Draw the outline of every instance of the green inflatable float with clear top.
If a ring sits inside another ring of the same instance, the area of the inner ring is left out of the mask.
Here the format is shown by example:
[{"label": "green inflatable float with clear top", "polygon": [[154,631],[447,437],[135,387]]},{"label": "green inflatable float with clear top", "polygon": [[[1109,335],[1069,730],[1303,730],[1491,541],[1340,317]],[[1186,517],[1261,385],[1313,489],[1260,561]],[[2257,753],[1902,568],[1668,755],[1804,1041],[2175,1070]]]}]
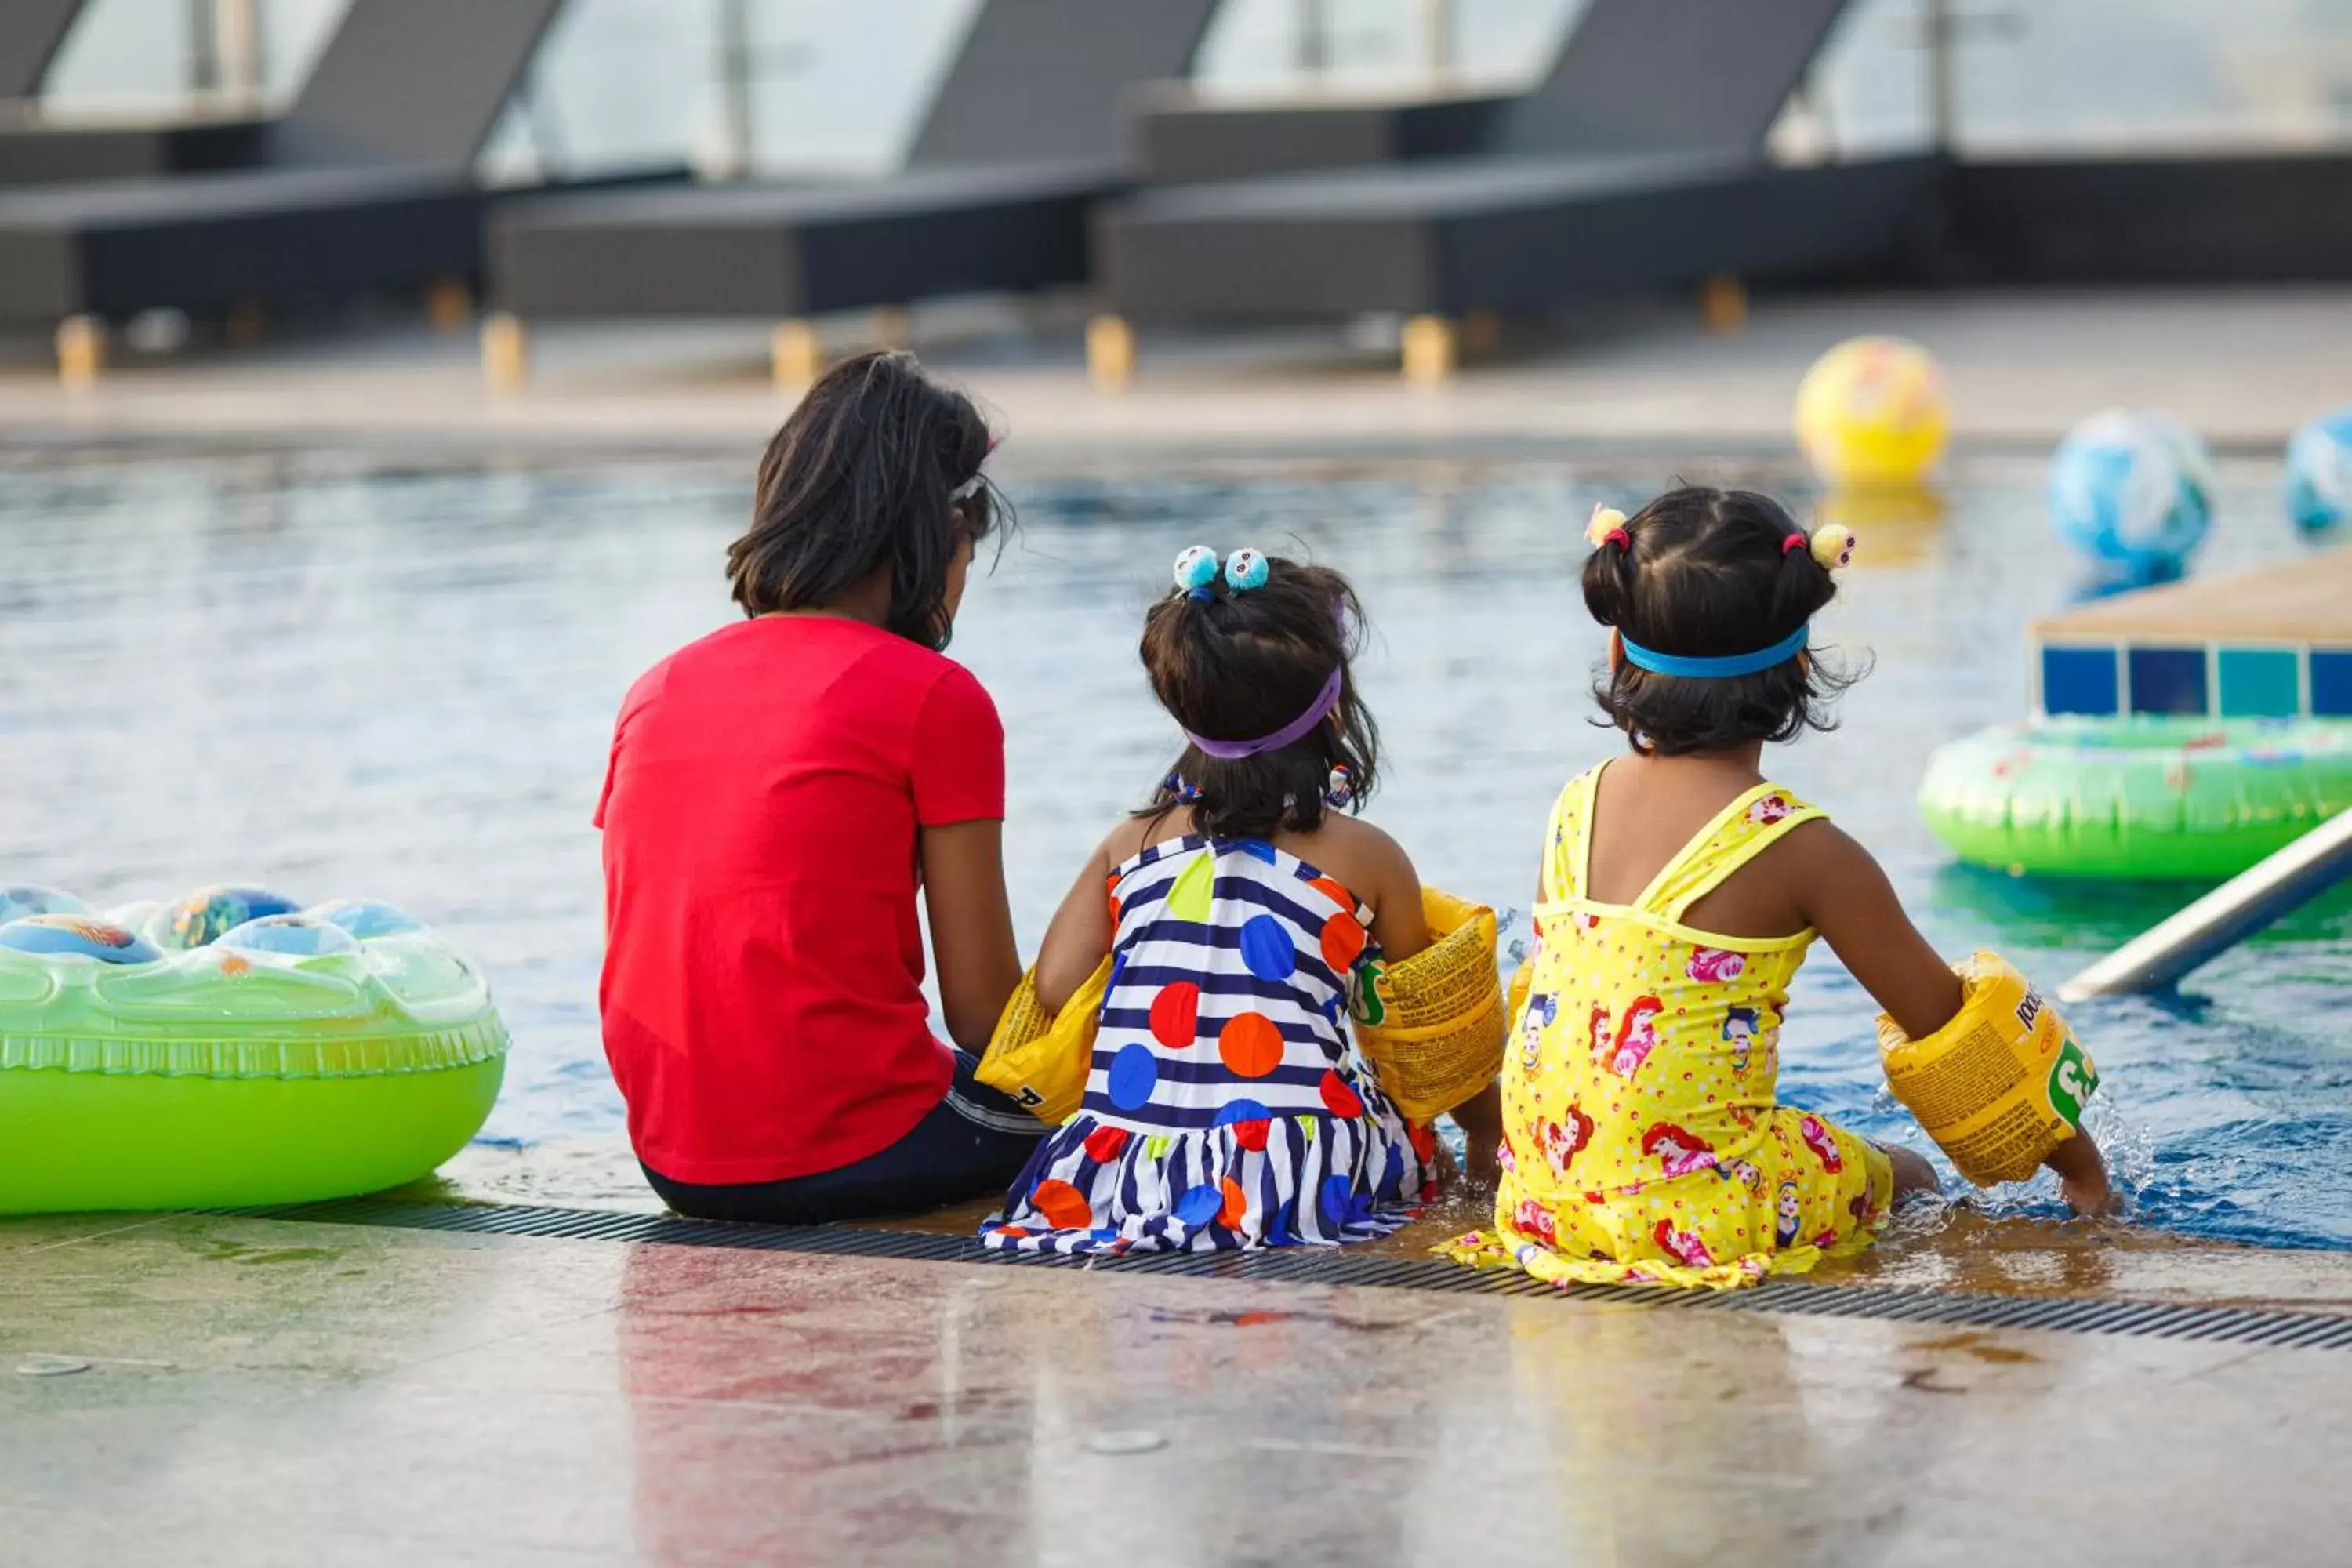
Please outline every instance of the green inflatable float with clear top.
[{"label": "green inflatable float with clear top", "polygon": [[500,1087],[509,1039],[480,972],[417,921],[385,904],[352,900],[303,909],[257,889],[211,888],[169,906],[138,906],[95,916],[69,895],[34,887],[0,887],[0,1214],[228,1207],[319,1200],[383,1190],[425,1176],[467,1143],[485,1121]]},{"label": "green inflatable float with clear top", "polygon": [[1918,796],[1926,825],[1964,861],[2020,873],[2081,878],[2221,879],[2242,872],[2352,805],[2352,723],[2336,720],[2211,720],[2200,717],[2057,717],[1989,729],[1940,747],[1930,760]]}]

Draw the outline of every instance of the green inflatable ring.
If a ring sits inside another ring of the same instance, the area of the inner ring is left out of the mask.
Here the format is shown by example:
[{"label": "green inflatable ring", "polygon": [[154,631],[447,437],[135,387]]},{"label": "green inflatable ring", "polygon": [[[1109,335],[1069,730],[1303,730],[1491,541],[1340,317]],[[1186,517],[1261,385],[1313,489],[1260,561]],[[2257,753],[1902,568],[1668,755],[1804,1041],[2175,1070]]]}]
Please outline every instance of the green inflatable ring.
[{"label": "green inflatable ring", "polygon": [[217,935],[192,928],[184,911],[236,890],[211,890],[146,920],[98,918],[57,908],[0,925],[0,1214],[226,1207],[319,1200],[382,1190],[426,1175],[478,1133],[500,1088],[509,1039],[479,971],[418,923],[382,904],[342,904],[246,921]]},{"label": "green inflatable ring", "polygon": [[2092,878],[2221,879],[2244,870],[2352,803],[2352,722],[2151,717],[2129,719],[2060,718],[1991,728],[1943,746],[1931,756],[1919,803],[1927,826],[1963,860],[2015,872]]}]

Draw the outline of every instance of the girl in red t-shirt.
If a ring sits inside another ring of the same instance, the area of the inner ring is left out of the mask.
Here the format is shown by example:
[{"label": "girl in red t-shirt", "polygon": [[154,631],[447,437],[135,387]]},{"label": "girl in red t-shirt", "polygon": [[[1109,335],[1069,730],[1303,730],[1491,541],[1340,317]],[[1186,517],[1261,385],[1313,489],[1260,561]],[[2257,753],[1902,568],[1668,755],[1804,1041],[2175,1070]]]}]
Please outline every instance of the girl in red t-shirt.
[{"label": "girl in red t-shirt", "polygon": [[[751,525],[728,552],[734,595],[748,617],[672,654],[638,680],[622,704],[598,823],[604,830],[608,945],[599,999],[606,1049],[646,1178],[671,1207],[698,1217],[810,1223],[923,1210],[1001,1189],[1032,1152],[1041,1127],[1013,1102],[971,1081],[971,1068],[1020,976],[1000,858],[1005,772],[1002,729],[991,700],[971,674],[944,656],[975,546],[992,531],[997,500],[980,468],[993,443],[971,401],[930,381],[910,355],[877,353],[843,362],[814,385],[761,459]],[[928,911],[949,1047],[930,1031],[918,889]]]}]

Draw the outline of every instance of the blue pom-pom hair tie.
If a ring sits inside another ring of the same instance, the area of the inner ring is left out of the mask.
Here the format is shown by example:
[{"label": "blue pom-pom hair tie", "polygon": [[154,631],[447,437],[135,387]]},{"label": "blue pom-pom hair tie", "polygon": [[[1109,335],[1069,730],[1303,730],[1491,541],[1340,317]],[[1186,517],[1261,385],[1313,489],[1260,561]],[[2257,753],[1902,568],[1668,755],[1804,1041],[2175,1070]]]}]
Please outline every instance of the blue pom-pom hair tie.
[{"label": "blue pom-pom hair tie", "polygon": [[1219,557],[1214,550],[1205,545],[1194,545],[1184,550],[1176,557],[1172,574],[1177,591],[1196,600],[1206,601],[1213,597],[1213,586],[1219,572]]},{"label": "blue pom-pom hair tie", "polygon": [[1225,563],[1224,575],[1229,588],[1236,595],[1265,588],[1270,574],[1270,563],[1266,556],[1255,549],[1245,548],[1234,552]]}]

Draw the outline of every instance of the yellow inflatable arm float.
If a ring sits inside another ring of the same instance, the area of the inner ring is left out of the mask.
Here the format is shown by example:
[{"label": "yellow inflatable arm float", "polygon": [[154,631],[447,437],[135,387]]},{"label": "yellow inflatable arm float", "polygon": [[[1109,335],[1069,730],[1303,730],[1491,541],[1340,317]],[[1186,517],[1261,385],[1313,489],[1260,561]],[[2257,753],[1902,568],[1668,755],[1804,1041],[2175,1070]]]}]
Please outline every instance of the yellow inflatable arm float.
[{"label": "yellow inflatable arm float", "polygon": [[1107,955],[1091,976],[1056,1014],[1046,1012],[1036,994],[1034,967],[1025,973],[1000,1019],[974,1075],[979,1081],[1013,1098],[1048,1125],[1060,1125],[1077,1111],[1082,1100],[1113,962]]},{"label": "yellow inflatable arm float", "polygon": [[1426,1122],[1465,1102],[1496,1079],[1501,1068],[1508,1026],[1496,966],[1497,921],[1494,910],[1426,886],[1423,890],[1424,920],[1433,942],[1429,947],[1401,963],[1374,965],[1360,986],[1355,1010],[1358,1044],[1392,1104],[1409,1120]]},{"label": "yellow inflatable arm float", "polygon": [[2063,1021],[2015,968],[1994,953],[1980,952],[1952,966],[1963,982],[1966,1000],[1953,1020],[1925,1039],[1913,1041],[1884,1013],[1878,1018],[1880,1047],[1890,1088],[1969,1182],[1980,1186],[2028,1179],[2053,1151],[2078,1132],[2084,1106],[2099,1085],[2095,1068]]}]

